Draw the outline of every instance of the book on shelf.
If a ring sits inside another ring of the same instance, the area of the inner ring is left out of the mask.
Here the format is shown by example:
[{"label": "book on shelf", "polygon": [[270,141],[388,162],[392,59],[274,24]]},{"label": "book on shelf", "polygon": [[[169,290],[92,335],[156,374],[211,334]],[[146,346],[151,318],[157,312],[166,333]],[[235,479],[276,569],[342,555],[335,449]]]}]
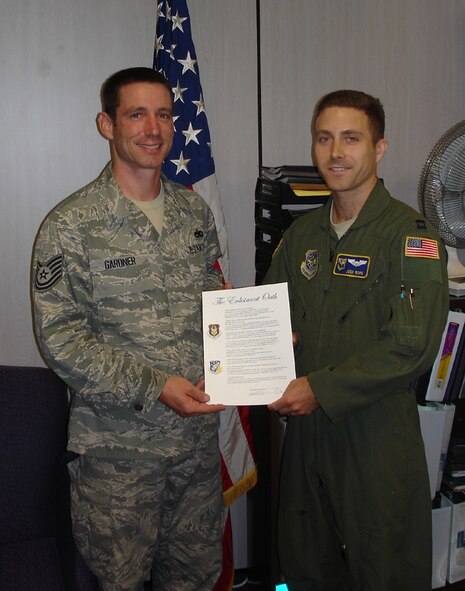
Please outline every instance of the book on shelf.
[{"label": "book on shelf", "polygon": [[457,297],[465,296],[465,276],[454,276],[449,278],[449,294]]},{"label": "book on shelf", "polygon": [[[433,365],[425,398],[427,400],[441,402],[445,401],[448,388],[452,388],[451,376],[456,380],[461,378],[458,374],[459,367],[456,363],[458,357],[457,353],[461,345],[464,346],[462,335],[465,322],[465,315],[463,312],[449,311],[439,350]],[[448,401],[452,400],[451,395]]]},{"label": "book on shelf", "polygon": [[447,403],[455,401],[459,398],[464,385],[465,371],[465,331],[463,329],[458,343],[457,350],[452,366],[444,397],[443,402]]},{"label": "book on shelf", "polygon": [[313,185],[317,189],[322,186],[327,188],[324,180],[319,173],[316,167],[312,166],[294,166],[284,165],[286,166],[270,167],[261,166],[259,170],[259,177],[265,179],[290,184],[298,184]]},{"label": "book on shelf", "polygon": [[299,188],[293,188],[290,184],[274,180],[259,177],[257,180],[256,191],[255,190],[256,201],[270,203],[268,204],[284,207],[291,205],[302,205],[306,207],[313,205],[321,205],[326,202],[330,193],[329,189],[321,189],[319,184],[317,190],[310,184],[305,185],[306,188],[302,188],[305,184],[299,183]]},{"label": "book on shelf", "polygon": [[450,489],[456,492],[465,491],[465,441],[463,438],[455,436],[451,437],[448,448],[446,460],[443,473],[442,482]]},{"label": "book on shelf", "polygon": [[460,492],[465,491],[465,478],[459,478],[453,477],[448,474],[444,473],[442,479],[442,483],[448,487],[452,490],[456,492]]}]

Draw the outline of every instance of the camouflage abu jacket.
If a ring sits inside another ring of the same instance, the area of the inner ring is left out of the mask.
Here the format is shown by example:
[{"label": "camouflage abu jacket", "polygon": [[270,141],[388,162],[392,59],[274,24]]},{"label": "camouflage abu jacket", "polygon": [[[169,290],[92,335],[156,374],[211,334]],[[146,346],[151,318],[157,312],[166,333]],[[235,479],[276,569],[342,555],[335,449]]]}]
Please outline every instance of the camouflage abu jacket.
[{"label": "camouflage abu jacket", "polygon": [[157,400],[169,375],[182,376],[194,383],[203,375],[201,319],[201,291],[220,287],[220,273],[213,267],[220,254],[213,215],[201,197],[186,188],[163,179],[165,190],[164,228],[161,237],[140,209],[122,195],[108,165],[97,179],[62,202],[50,213],[40,228],[34,247],[32,295],[36,338],[45,361],[74,391],[69,426],[69,449],[81,453],[122,458],[161,455],[167,456],[191,450],[195,446],[207,445],[216,437],[217,417],[213,415],[184,419]]}]

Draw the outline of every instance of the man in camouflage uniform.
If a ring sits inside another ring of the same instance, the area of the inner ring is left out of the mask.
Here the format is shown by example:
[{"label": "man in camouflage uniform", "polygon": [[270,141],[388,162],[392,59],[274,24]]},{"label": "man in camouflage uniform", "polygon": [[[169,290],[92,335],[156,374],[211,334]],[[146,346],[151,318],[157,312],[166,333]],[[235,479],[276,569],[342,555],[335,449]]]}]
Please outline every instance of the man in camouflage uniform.
[{"label": "man in camouflage uniform", "polygon": [[222,501],[217,436],[218,411],[225,407],[208,404],[202,378],[201,291],[220,288],[221,276],[214,266],[220,255],[213,215],[203,200],[195,193],[161,177],[161,166],[171,147],[173,134],[173,97],[166,78],[149,68],[133,68],[115,73],[102,86],[102,110],[97,119],[99,132],[110,143],[111,161],[97,179],[59,204],[47,217],[38,234],[34,249],[34,275],[33,294],[35,334],[44,358],[73,391],[69,425],[69,449],[80,455],[70,466],[72,485],[72,515],[77,545],[105,591],[141,591],[153,565],[154,588],[158,591],[211,591],[221,569]]}]

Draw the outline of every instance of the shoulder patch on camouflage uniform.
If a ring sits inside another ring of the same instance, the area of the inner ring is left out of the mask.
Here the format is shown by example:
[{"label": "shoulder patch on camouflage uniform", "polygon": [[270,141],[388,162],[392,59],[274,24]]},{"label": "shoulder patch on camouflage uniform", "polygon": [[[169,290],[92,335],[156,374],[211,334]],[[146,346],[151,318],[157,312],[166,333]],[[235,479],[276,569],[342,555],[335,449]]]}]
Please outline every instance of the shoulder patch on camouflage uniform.
[{"label": "shoulder patch on camouflage uniform", "polygon": [[37,291],[45,291],[54,286],[57,282],[61,280],[63,271],[63,254],[52,256],[44,265],[38,260],[36,267],[35,279],[34,284]]}]

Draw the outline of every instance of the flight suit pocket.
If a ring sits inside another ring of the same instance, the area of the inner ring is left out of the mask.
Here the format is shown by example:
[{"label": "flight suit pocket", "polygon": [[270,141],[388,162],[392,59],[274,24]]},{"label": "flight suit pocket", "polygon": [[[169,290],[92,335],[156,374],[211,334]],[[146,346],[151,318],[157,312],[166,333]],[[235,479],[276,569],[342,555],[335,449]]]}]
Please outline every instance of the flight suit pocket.
[{"label": "flight suit pocket", "polygon": [[426,344],[426,328],[427,324],[423,318],[420,291],[414,291],[404,287],[401,291],[399,295],[393,298],[392,310],[393,310],[392,324],[394,336],[396,343],[415,354],[419,351],[423,350]]}]

